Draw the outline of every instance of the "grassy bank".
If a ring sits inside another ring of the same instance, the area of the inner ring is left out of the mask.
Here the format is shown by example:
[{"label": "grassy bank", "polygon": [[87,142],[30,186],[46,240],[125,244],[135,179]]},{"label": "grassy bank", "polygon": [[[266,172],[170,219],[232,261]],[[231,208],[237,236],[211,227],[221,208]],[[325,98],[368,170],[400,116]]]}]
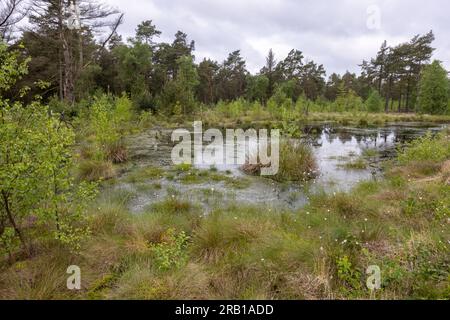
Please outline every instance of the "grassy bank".
[{"label": "grassy bank", "polygon": [[362,127],[381,126],[388,124],[417,122],[426,123],[450,123],[450,115],[432,115],[413,113],[373,113],[356,111],[352,112],[311,112],[307,114],[293,111],[286,114],[278,111],[274,113],[266,110],[256,112],[251,110],[244,111],[234,115],[221,112],[218,110],[213,109],[193,117],[197,120],[201,119],[209,126],[227,127],[242,126],[250,125],[254,126],[259,124],[263,126],[267,124],[273,125],[277,124],[281,125],[287,122],[309,123],[314,122],[329,122],[344,125],[349,125]]},{"label": "grassy bank", "polygon": [[403,123],[444,124],[450,123],[450,116],[446,115],[431,115],[412,113],[387,113],[347,112],[312,112],[307,115],[303,114],[290,114],[289,117],[284,117],[277,113],[277,114],[266,112],[255,114],[251,111],[243,112],[235,116],[224,114],[216,110],[210,110],[201,113],[184,117],[177,120],[168,118],[163,115],[154,115],[155,122],[161,127],[174,128],[184,127],[191,128],[194,121],[202,121],[205,127],[216,128],[279,128],[285,131],[297,130],[297,126],[326,122],[334,124],[364,128],[370,128]]},{"label": "grassy bank", "polygon": [[[33,258],[9,264],[4,261],[1,266],[0,281],[0,298],[6,299],[279,299],[382,298],[386,299],[431,298],[450,299],[450,242],[450,146],[448,132],[435,138],[427,137],[412,144],[400,154],[399,159],[387,166],[385,179],[377,182],[363,182],[350,193],[327,194],[319,193],[312,196],[309,206],[297,211],[273,211],[266,208],[228,204],[216,208],[206,217],[198,205],[181,200],[174,196],[150,207],[143,214],[133,215],[126,208],[131,196],[126,192],[103,192],[89,211],[89,223],[91,234],[78,253],[71,252],[54,240],[42,241],[36,244],[36,253]],[[66,270],[69,265],[79,265],[82,273],[82,290],[74,292],[66,289]],[[382,272],[382,289],[372,293],[366,287],[366,268],[371,265],[378,265]],[[164,173],[151,171],[149,175],[159,176]]]}]

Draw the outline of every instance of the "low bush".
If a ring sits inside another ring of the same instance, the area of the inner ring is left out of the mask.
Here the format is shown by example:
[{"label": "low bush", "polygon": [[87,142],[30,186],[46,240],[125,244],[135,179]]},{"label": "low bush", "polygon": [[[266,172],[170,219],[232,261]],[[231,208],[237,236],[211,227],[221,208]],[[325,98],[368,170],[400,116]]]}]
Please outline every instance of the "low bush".
[{"label": "low bush", "polygon": [[168,270],[172,268],[179,268],[183,266],[187,261],[188,257],[186,248],[190,238],[183,232],[177,234],[175,229],[170,229],[163,235],[161,243],[156,244],[152,244],[150,247],[155,256],[155,261],[157,265],[160,270]]},{"label": "low bush", "polygon": [[[123,136],[133,130],[133,121],[132,102],[125,96],[120,97],[115,99],[105,94],[95,98],[94,102],[90,108],[88,115],[81,115],[78,121],[80,127],[87,126],[86,131],[90,133],[93,146],[90,149],[95,151],[91,158],[95,160],[107,160],[116,163],[122,163],[128,161],[128,156],[126,147],[123,141]],[[86,120],[87,124],[84,123]]]},{"label": "low bush", "polygon": [[423,161],[428,162],[441,162],[450,157],[450,147],[449,138],[446,133],[442,133],[435,137],[430,133],[422,138],[413,141],[407,145],[405,149],[400,151],[398,158],[399,162],[403,165],[412,164],[410,163]]}]

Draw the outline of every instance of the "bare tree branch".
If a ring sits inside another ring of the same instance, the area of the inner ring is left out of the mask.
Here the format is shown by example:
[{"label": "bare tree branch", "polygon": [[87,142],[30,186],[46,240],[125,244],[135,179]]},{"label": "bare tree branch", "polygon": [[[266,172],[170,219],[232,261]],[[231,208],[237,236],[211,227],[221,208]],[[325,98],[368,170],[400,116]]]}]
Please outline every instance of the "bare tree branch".
[{"label": "bare tree branch", "polygon": [[111,31],[109,35],[103,42],[101,46],[103,48],[105,47],[107,43],[111,40],[112,37],[116,32],[118,28],[123,22],[124,14],[122,13],[116,20],[114,24],[111,28]]},{"label": "bare tree branch", "polygon": [[6,39],[7,35],[11,35],[13,32],[13,27],[23,19],[27,16],[29,8],[25,5],[27,0],[3,0],[0,4],[0,39]]},{"label": "bare tree branch", "polygon": [[26,12],[20,9],[26,0],[6,0],[0,7],[0,27],[8,27],[13,25],[19,22],[26,16]]},{"label": "bare tree branch", "polygon": [[[123,22],[124,14],[122,13],[115,21],[114,25],[111,26],[111,31],[109,35],[102,43],[100,47],[100,49],[104,49],[105,47],[114,35],[116,32],[118,28]],[[90,60],[89,62],[84,65],[83,66],[82,68],[84,69],[88,67],[93,61],[94,60]]]},{"label": "bare tree branch", "polygon": [[[85,49],[86,43],[91,40],[84,38],[93,35],[97,50],[105,47],[119,27],[123,20],[124,15],[120,13],[117,9],[105,4],[100,0],[27,0],[32,3],[32,7],[29,17],[31,27],[28,32],[34,33],[43,30],[52,36],[45,38],[53,43],[58,50],[59,72],[59,79],[60,97],[72,103],[75,98],[75,88],[76,82],[84,68],[95,62],[96,55],[92,53],[85,55]],[[68,22],[72,18],[74,13],[80,26],[76,28],[69,27]],[[99,39],[102,34],[108,35],[105,40]]]}]

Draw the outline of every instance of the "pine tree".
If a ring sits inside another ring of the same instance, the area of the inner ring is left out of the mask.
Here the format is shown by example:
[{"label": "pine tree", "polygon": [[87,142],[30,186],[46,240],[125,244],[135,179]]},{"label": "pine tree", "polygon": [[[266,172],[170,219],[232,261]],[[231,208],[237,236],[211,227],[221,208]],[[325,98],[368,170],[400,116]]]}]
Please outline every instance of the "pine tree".
[{"label": "pine tree", "polygon": [[218,76],[219,85],[218,86],[219,99],[226,100],[233,100],[237,99],[242,96],[245,92],[246,81],[248,73],[245,60],[241,56],[240,50],[237,50],[229,54],[228,58],[224,61],[219,71]]},{"label": "pine tree", "polygon": [[199,82],[198,72],[193,62],[192,56],[184,56],[177,59],[178,70],[176,78],[168,82],[165,86],[161,96],[162,103],[168,113],[178,114],[180,106],[184,115],[194,110],[196,101],[195,100],[195,92]]},{"label": "pine tree", "polygon": [[[104,48],[116,31],[123,19],[123,15],[117,11],[96,0],[74,0],[70,1],[56,0],[31,0],[32,9],[29,18],[32,28],[27,32],[35,38],[40,39],[44,38],[45,43],[40,48],[51,48],[47,57],[54,65],[56,61],[58,65],[57,75],[53,77],[59,80],[59,92],[60,98],[65,100],[70,103],[75,102],[75,89],[77,81],[83,71],[94,62],[95,54],[86,54],[86,44],[93,41],[88,41],[94,31],[100,31],[106,27],[111,27],[112,31],[100,44],[99,48]],[[73,30],[69,28],[67,18],[71,15],[67,12],[71,5],[78,6],[82,23],[81,28]],[[113,21],[109,20],[113,16],[117,17]]]},{"label": "pine tree", "polygon": [[276,81],[278,80],[278,74],[276,70],[277,63],[275,59],[275,56],[272,49],[270,49],[267,57],[266,58],[266,64],[261,70],[259,74],[264,75],[268,78],[269,82],[267,90],[267,94],[270,98],[273,95]]},{"label": "pine tree", "polygon": [[153,25],[152,20],[146,20],[148,21],[144,21],[140,24],[138,26],[136,30],[136,40],[140,42],[144,42],[148,45],[152,45],[153,46],[155,44],[153,40],[154,37],[158,37],[161,35],[161,31],[157,30],[155,25]]},{"label": "pine tree", "polygon": [[217,79],[217,73],[219,69],[219,64],[215,61],[209,59],[205,59],[199,64],[198,69],[199,81],[200,81],[199,85],[197,89],[197,95],[199,99],[202,103],[209,104],[217,102],[217,87],[216,83]]},{"label": "pine tree", "polygon": [[434,114],[443,114],[449,111],[448,108],[449,92],[447,71],[442,66],[440,62],[435,60],[431,65],[425,67],[422,73],[422,77],[419,86],[420,89],[419,94],[419,111],[423,113]]},{"label": "pine tree", "polygon": [[383,103],[383,99],[377,90],[372,90],[367,100],[366,101],[366,106],[368,111],[371,112],[380,112],[382,111]]}]

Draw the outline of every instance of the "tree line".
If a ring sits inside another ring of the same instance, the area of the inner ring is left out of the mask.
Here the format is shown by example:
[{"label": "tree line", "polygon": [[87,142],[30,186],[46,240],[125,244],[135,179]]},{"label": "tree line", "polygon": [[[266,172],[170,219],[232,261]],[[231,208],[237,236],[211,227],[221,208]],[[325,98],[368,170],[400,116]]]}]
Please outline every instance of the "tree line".
[{"label": "tree line", "polygon": [[[282,95],[295,102],[300,98],[310,101],[335,102],[343,101],[343,110],[362,101],[367,102],[369,111],[447,113],[448,109],[448,92],[450,87],[446,71],[439,62],[434,63],[434,68],[429,67],[434,50],[432,44],[435,38],[433,32],[415,36],[408,42],[392,46],[384,42],[375,57],[361,63],[361,73],[332,74],[326,79],[326,70],[322,64],[306,59],[302,51],[293,48],[284,59],[278,61],[272,49],[268,52],[265,65],[255,75],[248,71],[245,60],[239,50],[232,51],[224,61],[220,62],[208,59],[195,63],[195,43],[182,30],[176,33],[171,43],[157,41],[161,33],[150,19],[138,25],[134,36],[124,40],[117,30],[124,18],[123,14],[99,1],[87,0],[33,0],[30,6],[19,12],[15,10],[23,4],[21,0],[8,0],[0,12],[0,21],[8,21],[1,30],[2,38],[9,42],[10,50],[17,50],[21,52],[23,59],[30,57],[28,74],[8,94],[13,97],[24,86],[29,88],[28,98],[40,94],[45,100],[54,97],[69,104],[87,99],[98,91],[119,95],[126,91],[138,107],[168,114],[193,112],[199,104],[213,105],[221,101],[232,101],[240,98],[265,103],[275,95]],[[67,10],[71,4],[77,6],[82,24],[80,29],[70,29],[66,22],[69,14]],[[25,16],[29,18],[29,24],[16,39],[11,39],[11,26]],[[424,72],[432,73],[428,85],[441,87],[441,93],[423,87],[422,79],[429,79]],[[435,97],[420,98],[426,93]]]}]

